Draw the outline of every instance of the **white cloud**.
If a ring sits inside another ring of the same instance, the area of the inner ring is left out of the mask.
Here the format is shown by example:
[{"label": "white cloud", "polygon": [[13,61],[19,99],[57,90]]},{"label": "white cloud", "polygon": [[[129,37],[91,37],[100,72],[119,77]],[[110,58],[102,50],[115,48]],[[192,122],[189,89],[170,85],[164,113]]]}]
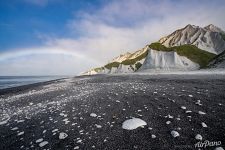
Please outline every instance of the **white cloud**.
[{"label": "white cloud", "polygon": [[88,67],[87,61],[85,64],[85,62],[81,63],[84,60],[74,57],[66,55],[52,54],[44,54],[46,55],[41,54],[37,54],[27,57],[22,57],[18,59],[15,61],[11,61],[7,63],[2,63],[6,65],[0,65],[0,70],[4,70],[5,71],[0,74],[5,76],[10,75],[19,75],[17,76],[26,75],[77,75],[77,72],[81,72],[83,71],[81,65]]},{"label": "white cloud", "polygon": [[114,57],[122,53],[139,49],[152,42],[156,41],[161,37],[166,35],[179,28],[181,28],[188,24],[193,24],[201,26],[205,26],[212,23],[225,29],[225,25],[223,19],[225,15],[223,12],[225,8],[224,4],[219,7],[217,3],[206,1],[177,1],[177,3],[170,1],[129,0],[129,2],[123,0],[119,1],[114,1],[105,5],[100,9],[95,11],[94,13],[86,12],[80,12],[78,17],[82,19],[78,20],[72,20],[68,23],[70,28],[75,31],[79,30],[82,37],[75,39],[54,39],[48,42],[48,44],[74,50],[82,51],[86,55],[94,58],[98,60],[103,64]]},{"label": "white cloud", "polygon": [[[133,51],[142,48],[147,44],[156,41],[161,37],[166,35],[179,28],[181,28],[188,24],[192,24],[201,26],[205,26],[212,23],[224,29],[225,29],[225,25],[224,21],[225,15],[224,11],[225,9],[225,2],[221,0],[210,1],[208,0],[200,0],[196,1],[192,0],[188,1],[181,0],[181,1],[158,0],[154,1],[146,0],[123,0],[119,1],[113,1],[106,3],[102,6],[93,10],[87,11],[89,10],[82,11],[74,16],[75,20],[70,20],[67,25],[72,33],[81,35],[76,38],[57,38],[45,36],[46,43],[46,47],[53,47],[61,50],[74,52],[81,54],[88,59],[93,59],[96,63],[85,64],[85,60],[77,60],[77,62],[81,62],[78,69],[74,59],[75,64],[73,67],[77,70],[73,73],[77,73],[82,69],[84,71],[96,65],[103,65],[111,59],[122,53],[129,51]],[[52,67],[46,63],[45,68]],[[71,68],[65,68],[64,72],[68,71]]]},{"label": "white cloud", "polygon": [[76,75],[81,72],[92,64],[93,66],[98,64],[94,59],[88,58],[80,53],[73,52],[71,51],[67,51],[56,48],[50,47],[41,47],[37,48],[33,48],[18,50],[13,50],[13,51],[1,54],[0,61],[0,71],[1,69],[0,75],[6,76],[9,75],[19,75],[17,76],[24,75]]}]

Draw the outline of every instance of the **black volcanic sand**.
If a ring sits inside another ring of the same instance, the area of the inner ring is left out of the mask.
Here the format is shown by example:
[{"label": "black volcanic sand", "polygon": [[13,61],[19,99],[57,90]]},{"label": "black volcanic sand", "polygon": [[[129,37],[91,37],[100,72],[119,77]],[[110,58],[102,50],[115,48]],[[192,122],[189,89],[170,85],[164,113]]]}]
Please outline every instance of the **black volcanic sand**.
[{"label": "black volcanic sand", "polygon": [[[221,141],[221,147],[225,148],[225,77],[222,75],[156,75],[98,75],[96,76],[85,76],[59,80],[9,89],[0,91],[0,149],[12,150],[25,149],[52,149],[56,150],[60,149],[94,149],[98,150],[107,149],[107,150],[124,149],[130,150],[135,149],[164,149],[168,150],[179,149],[196,149],[194,145],[199,141],[194,138],[198,133],[203,137],[203,141]],[[122,128],[122,122],[133,117],[139,118],[145,121],[148,125],[132,130],[126,130]],[[69,136],[64,139],[58,139],[61,132],[65,133]],[[171,134],[174,129],[181,135],[174,138]],[[206,124],[206,128],[202,127],[202,121]],[[215,149],[214,145],[205,149]],[[95,113],[97,117],[90,116],[91,113]],[[205,114],[199,114],[199,111],[205,112]],[[172,122],[166,125],[167,120]],[[181,109],[183,105],[187,109]],[[200,99],[200,103],[195,103]],[[153,134],[157,138],[152,138]]]}]

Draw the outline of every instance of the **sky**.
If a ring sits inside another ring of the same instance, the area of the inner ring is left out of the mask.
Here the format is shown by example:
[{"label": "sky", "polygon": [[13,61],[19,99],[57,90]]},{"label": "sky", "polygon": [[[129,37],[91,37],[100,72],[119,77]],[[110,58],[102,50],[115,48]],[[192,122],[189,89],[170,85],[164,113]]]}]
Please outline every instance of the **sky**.
[{"label": "sky", "polygon": [[142,0],[9,0],[11,1],[0,0],[0,76],[13,75],[77,75],[94,67],[102,66],[118,55],[128,52],[133,52],[152,42],[158,41],[161,37],[165,36],[178,29],[190,24],[204,27],[209,24],[213,24],[225,30],[225,12],[225,0]]}]

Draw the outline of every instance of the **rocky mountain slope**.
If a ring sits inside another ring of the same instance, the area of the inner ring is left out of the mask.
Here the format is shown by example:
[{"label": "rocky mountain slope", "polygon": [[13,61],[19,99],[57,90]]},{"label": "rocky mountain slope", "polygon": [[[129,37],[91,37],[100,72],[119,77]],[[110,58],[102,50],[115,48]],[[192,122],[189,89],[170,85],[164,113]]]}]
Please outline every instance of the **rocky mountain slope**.
[{"label": "rocky mountain slope", "polygon": [[186,57],[178,55],[179,54],[175,51],[168,52],[162,51],[158,51],[150,49],[149,48],[148,54],[145,60],[139,70],[140,71],[146,70],[151,71],[164,70],[164,71],[183,70],[195,70],[199,68],[200,66],[200,65],[192,61]]},{"label": "rocky mountain slope", "polygon": [[208,68],[221,68],[225,69],[225,51],[223,52],[217,56],[209,63]]},{"label": "rocky mountain slope", "polygon": [[84,73],[83,74],[91,75],[92,74],[97,74],[114,73],[131,73],[137,71],[142,65],[145,59],[148,54],[148,46],[147,46],[142,49],[135,52],[133,54],[127,53],[118,57],[114,59],[109,63],[102,67],[91,69],[91,70]]},{"label": "rocky mountain slope", "polygon": [[211,52],[209,53],[219,54],[225,50],[225,42],[223,38],[224,32],[219,28],[211,24],[203,28],[199,27],[200,26],[188,25],[181,29],[177,30],[171,34],[167,36],[160,39],[159,42],[165,46],[168,47],[178,46],[186,44],[189,44],[194,45],[199,48],[206,51]]},{"label": "rocky mountain slope", "polygon": [[153,71],[157,70],[161,71],[188,70],[196,70],[207,67],[210,61],[212,64],[212,60],[216,58],[217,59],[216,55],[223,53],[225,49],[225,32],[219,28],[211,24],[203,28],[197,26],[191,25],[187,25],[186,27],[177,30],[171,34],[165,37],[161,38],[158,42],[152,43],[137,51],[133,53],[127,53],[119,56],[114,59],[107,64],[101,67],[92,69],[84,73],[85,75],[100,74],[126,73],[130,73],[140,71]]}]

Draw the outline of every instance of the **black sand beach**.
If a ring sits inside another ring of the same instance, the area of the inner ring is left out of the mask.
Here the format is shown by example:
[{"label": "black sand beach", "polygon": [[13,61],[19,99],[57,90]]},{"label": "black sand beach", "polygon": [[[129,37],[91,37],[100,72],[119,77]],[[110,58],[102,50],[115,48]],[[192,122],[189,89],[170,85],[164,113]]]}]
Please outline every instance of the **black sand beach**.
[{"label": "black sand beach", "polygon": [[[125,149],[129,150],[133,149],[154,150],[164,149],[168,150],[179,149],[196,149],[195,144],[200,141],[194,138],[199,133],[202,137],[202,143],[206,140],[211,142],[220,141],[221,144],[217,147],[225,147],[225,79],[224,75],[137,75],[98,75],[94,76],[84,76],[58,80],[13,88],[0,91],[0,149],[10,150],[27,149],[51,149],[55,150],[62,149],[87,149],[106,150]],[[132,130],[126,130],[122,128],[122,122],[133,117],[139,118],[145,121],[148,125]],[[178,131],[179,137],[173,137],[170,131]],[[217,146],[209,146],[204,149],[215,149]],[[208,126],[203,127],[202,123]]]}]

